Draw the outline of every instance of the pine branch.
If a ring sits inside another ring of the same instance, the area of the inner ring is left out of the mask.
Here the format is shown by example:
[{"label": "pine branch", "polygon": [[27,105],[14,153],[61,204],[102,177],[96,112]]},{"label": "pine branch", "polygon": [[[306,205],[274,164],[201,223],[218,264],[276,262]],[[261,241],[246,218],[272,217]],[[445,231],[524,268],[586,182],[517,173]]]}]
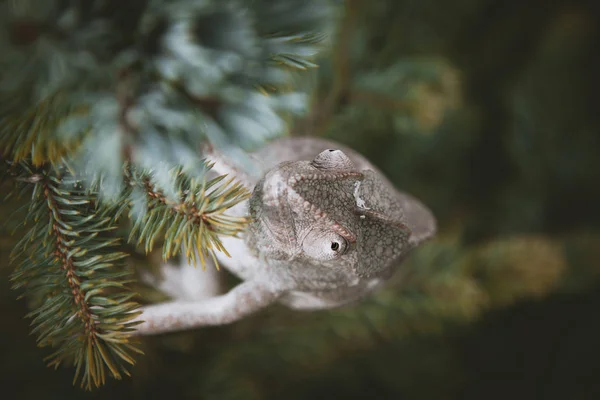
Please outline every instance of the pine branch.
[{"label": "pine branch", "polygon": [[213,250],[221,251],[229,256],[218,236],[235,236],[243,230],[249,221],[247,217],[237,217],[224,214],[228,209],[249,198],[250,194],[243,186],[232,179],[224,180],[226,176],[220,176],[209,181],[190,178],[180,167],[172,171],[176,196],[167,196],[153,183],[150,174],[140,173],[132,169],[128,170],[127,179],[131,187],[134,204],[133,214],[134,225],[130,233],[129,241],[137,241],[138,246],[143,245],[146,252],[150,252],[154,247],[159,237],[163,237],[162,257],[166,260],[177,254],[181,249],[191,263],[196,264],[198,255],[204,269],[207,255],[211,257],[218,269],[218,263]]},{"label": "pine branch", "polygon": [[242,186],[223,177],[205,181],[207,169],[198,150],[207,144],[243,159],[244,152],[262,146],[267,140],[287,133],[286,117],[306,109],[306,93],[294,91],[294,78],[288,71],[310,69],[332,22],[329,2],[297,0],[206,0],[139,0],[125,8],[119,0],[60,1],[18,0],[0,2],[0,150],[0,159],[11,162],[17,194],[32,190],[27,223],[33,225],[13,251],[12,260],[20,262],[13,276],[15,288],[22,288],[37,306],[31,315],[39,346],[52,346],[56,351],[48,358],[51,366],[73,361],[77,368],[76,376],[87,389],[102,384],[108,373],[117,379],[127,372],[123,364],[133,363],[130,353],[136,351],[128,338],[136,308],[126,288],[127,275],[119,261],[126,256],[115,249],[118,241],[111,232],[128,210],[133,221],[129,239],[149,251],[162,240],[164,259],[182,251],[191,262],[215,259],[215,250],[227,253],[218,235],[238,235],[248,221],[225,212],[250,196]]},{"label": "pine branch", "polygon": [[93,194],[84,192],[80,183],[67,177],[61,177],[55,169],[34,168],[24,162],[13,166],[11,173],[16,174],[17,188],[27,186],[32,192],[28,216],[23,225],[31,222],[32,226],[14,249],[10,260],[20,262],[12,276],[14,289],[24,289],[24,295],[39,305],[27,316],[32,318],[33,331],[38,337],[37,342],[40,347],[50,346],[56,350],[47,358],[50,366],[58,367],[63,362],[74,363],[76,370],[74,382],[81,378],[81,386],[90,389],[104,384],[107,373],[119,380],[123,374],[129,375],[125,364],[134,364],[131,352],[141,353],[128,338],[134,324],[130,321],[139,314],[136,310],[138,305],[130,299],[135,295],[126,288],[129,274],[119,261],[126,255],[115,248],[119,240],[108,233],[113,230],[112,219],[105,214],[110,211],[98,209]]}]

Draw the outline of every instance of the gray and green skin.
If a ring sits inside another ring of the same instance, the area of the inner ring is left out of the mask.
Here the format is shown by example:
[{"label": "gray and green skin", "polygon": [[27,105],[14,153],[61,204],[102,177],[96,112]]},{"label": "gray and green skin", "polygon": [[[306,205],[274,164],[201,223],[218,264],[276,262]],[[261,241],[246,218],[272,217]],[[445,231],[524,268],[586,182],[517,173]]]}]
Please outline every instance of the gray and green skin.
[{"label": "gray and green skin", "polygon": [[435,234],[436,223],[432,213],[417,199],[396,189],[372,164],[357,152],[335,143],[316,138],[283,138],[273,142],[252,156],[258,172],[252,175],[235,168],[214,152],[207,155],[215,163],[214,170],[220,174],[233,175],[253,193],[249,200],[229,210],[236,215],[250,214],[253,222],[239,238],[225,237],[222,242],[232,257],[219,256],[219,263],[244,281],[225,294],[215,294],[214,273],[184,264],[164,266],[164,279],[155,284],[173,297],[174,301],[145,307],[139,319],[145,321],[138,326],[138,334],[151,334],[188,329],[202,326],[227,324],[252,314],[275,302],[280,302],[294,309],[312,310],[336,307],[355,302],[371,292],[392,276],[410,251]]}]

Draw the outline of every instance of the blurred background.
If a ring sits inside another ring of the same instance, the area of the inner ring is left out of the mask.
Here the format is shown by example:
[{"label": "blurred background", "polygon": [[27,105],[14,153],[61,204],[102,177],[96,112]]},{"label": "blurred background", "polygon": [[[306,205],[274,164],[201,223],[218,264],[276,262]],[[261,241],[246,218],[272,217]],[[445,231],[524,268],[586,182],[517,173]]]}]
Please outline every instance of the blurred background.
[{"label": "blurred background", "polygon": [[0,386],[8,398],[35,399],[281,399],[338,398],[415,399],[600,399],[600,160],[600,114],[595,106],[600,87],[600,3],[596,0],[504,0],[348,0],[330,54],[319,61],[320,67],[310,83],[315,85],[313,109],[307,118],[295,123],[292,134],[321,136],[345,143],[366,155],[401,188],[429,205],[439,220],[440,232],[436,239],[413,253],[400,275],[379,293],[358,306],[306,314],[276,307],[230,326],[145,338],[132,377],[89,393],[72,387],[72,368],[46,369],[43,359],[50,351],[37,348],[26,319],[27,305],[9,288],[7,258],[14,239],[4,230],[0,236]]}]

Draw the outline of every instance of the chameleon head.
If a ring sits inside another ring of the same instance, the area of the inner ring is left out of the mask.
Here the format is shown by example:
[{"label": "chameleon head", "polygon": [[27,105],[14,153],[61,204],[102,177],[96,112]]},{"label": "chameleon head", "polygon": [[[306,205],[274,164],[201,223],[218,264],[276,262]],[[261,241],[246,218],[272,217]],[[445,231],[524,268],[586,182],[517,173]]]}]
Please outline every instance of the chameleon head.
[{"label": "chameleon head", "polygon": [[327,149],[310,161],[285,162],[270,170],[256,186],[250,201],[250,211],[253,221],[249,230],[248,239],[254,242],[252,247],[267,259],[286,261],[286,265],[297,266],[298,271],[310,271],[326,280],[329,276],[333,280],[345,279],[355,282],[363,278],[378,277],[389,273],[413,245],[410,241],[411,230],[406,223],[402,207],[395,195],[395,189],[388,183],[381,180],[378,173],[370,170],[359,171],[349,157],[340,150]]}]

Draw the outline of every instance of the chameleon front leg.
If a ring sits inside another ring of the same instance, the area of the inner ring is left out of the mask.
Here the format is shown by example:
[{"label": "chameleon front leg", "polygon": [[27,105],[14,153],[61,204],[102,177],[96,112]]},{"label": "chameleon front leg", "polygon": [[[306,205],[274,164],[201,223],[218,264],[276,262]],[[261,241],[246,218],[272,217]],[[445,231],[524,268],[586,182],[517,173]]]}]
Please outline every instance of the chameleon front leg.
[{"label": "chameleon front leg", "polygon": [[269,289],[262,283],[251,281],[247,281],[240,284],[225,294],[197,302],[177,301],[147,306],[142,308],[143,313],[135,319],[139,321],[145,321],[137,326],[136,335],[148,335],[196,328],[202,326],[224,325],[233,322],[258,311],[275,302],[283,293]]},{"label": "chameleon front leg", "polygon": [[[201,265],[190,264],[184,255],[179,255],[178,257],[162,264],[160,268],[160,276],[158,277],[148,271],[144,270],[140,271],[140,277],[143,282],[153,287],[166,294],[173,300],[191,302],[197,302],[221,294],[221,274],[215,267],[211,259],[205,261],[207,264],[204,269]],[[196,249],[196,259],[200,259]]]}]

